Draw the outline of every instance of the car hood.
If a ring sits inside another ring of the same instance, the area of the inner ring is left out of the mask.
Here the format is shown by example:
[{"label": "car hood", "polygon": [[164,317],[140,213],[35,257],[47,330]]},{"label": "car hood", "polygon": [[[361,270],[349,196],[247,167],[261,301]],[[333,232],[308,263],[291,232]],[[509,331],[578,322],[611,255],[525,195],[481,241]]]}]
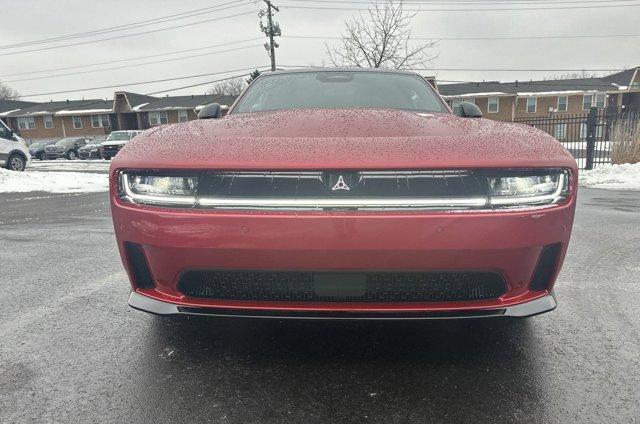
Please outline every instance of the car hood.
[{"label": "car hood", "polygon": [[422,113],[394,110],[352,110],[306,110],[265,112],[233,115],[217,120],[200,120],[182,124],[163,126],[144,133],[123,148],[112,164],[111,168],[202,169],[405,169],[430,168],[544,167],[552,166],[576,168],[575,159],[550,135],[528,126],[481,119],[462,118],[445,113]]},{"label": "car hood", "polygon": [[99,144],[88,144],[84,146],[83,146],[78,149],[80,151],[93,150],[98,148],[99,146]]},{"label": "car hood", "polygon": [[131,140],[115,140],[111,141],[107,141],[102,143],[101,145],[104,146],[122,146],[128,143]]}]

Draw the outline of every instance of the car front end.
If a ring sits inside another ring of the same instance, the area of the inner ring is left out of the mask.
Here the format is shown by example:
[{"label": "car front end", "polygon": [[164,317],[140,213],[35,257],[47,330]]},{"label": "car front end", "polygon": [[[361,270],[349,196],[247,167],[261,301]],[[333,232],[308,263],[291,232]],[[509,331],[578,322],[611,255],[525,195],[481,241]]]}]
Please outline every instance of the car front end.
[{"label": "car front end", "polygon": [[78,157],[81,159],[91,159],[95,158],[98,159],[101,157],[100,152],[100,144],[89,144],[78,149]]},{"label": "car front end", "polygon": [[110,159],[114,157],[122,148],[127,143],[120,141],[115,141],[109,142],[109,141],[104,143],[100,146],[99,153],[102,158],[106,159]]},{"label": "car front end", "polygon": [[310,318],[396,318],[525,317],[549,311],[557,306],[552,290],[569,242],[576,200],[577,167],[571,155],[548,135],[526,126],[460,118],[447,114],[417,114],[404,111],[343,111],[275,112],[188,123],[179,139],[171,126],[152,131],[125,148],[111,165],[111,201],[118,246],[132,285],[129,305],[151,313]]},{"label": "car front end", "polygon": [[45,147],[44,151],[46,159],[51,160],[61,158],[66,158],[67,151],[66,147],[62,145],[53,144]]}]

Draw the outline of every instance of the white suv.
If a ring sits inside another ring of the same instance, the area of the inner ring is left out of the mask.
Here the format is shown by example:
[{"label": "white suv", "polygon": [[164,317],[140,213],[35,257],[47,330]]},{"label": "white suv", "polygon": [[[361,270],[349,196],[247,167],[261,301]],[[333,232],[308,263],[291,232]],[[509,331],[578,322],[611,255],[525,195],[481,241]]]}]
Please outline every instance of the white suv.
[{"label": "white suv", "polygon": [[19,171],[24,171],[28,162],[30,159],[30,155],[27,147],[25,141],[6,126],[2,120],[0,120],[0,167],[4,167],[10,170]]}]

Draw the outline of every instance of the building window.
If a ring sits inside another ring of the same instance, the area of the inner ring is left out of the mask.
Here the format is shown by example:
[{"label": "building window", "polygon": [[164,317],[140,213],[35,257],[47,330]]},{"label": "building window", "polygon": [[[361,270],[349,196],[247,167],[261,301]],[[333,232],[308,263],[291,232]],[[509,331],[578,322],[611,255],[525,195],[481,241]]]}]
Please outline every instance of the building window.
[{"label": "building window", "polygon": [[31,117],[19,117],[17,118],[18,124],[19,129],[22,130],[35,129],[36,127],[35,121],[34,117],[30,116]]},{"label": "building window", "polygon": [[101,115],[93,115],[91,116],[92,126],[94,128],[99,128],[106,127],[110,126],[109,117],[109,115],[105,114]]},{"label": "building window", "polygon": [[73,128],[76,129],[82,129],[83,125],[82,124],[82,117],[80,116],[73,116]]},{"label": "building window", "polygon": [[559,140],[567,139],[566,138],[566,124],[556,124],[555,127],[555,138]]},{"label": "building window", "polygon": [[487,109],[488,113],[498,113],[499,111],[499,98],[497,97],[489,97],[488,100],[488,107]]},{"label": "building window", "polygon": [[183,123],[183,122],[187,122],[188,120],[187,110],[178,110],[178,122]]},{"label": "building window", "polygon": [[149,125],[154,126],[168,123],[168,119],[167,112],[165,111],[162,111],[158,112],[149,112]]},{"label": "building window", "polygon": [[53,128],[53,119],[52,115],[45,115],[44,118],[44,126],[46,129],[50,129]]},{"label": "building window", "polygon": [[[602,138],[604,130],[605,124],[604,122],[599,122],[597,126],[596,125],[595,137],[598,138]],[[579,134],[580,139],[584,140],[586,139],[588,134],[587,132],[588,128],[586,123],[581,123],[580,128],[580,136]]]},{"label": "building window", "polygon": [[580,128],[580,133],[579,137],[583,140],[587,138],[587,124],[585,123],[581,123]]},{"label": "building window", "polygon": [[526,112],[529,113],[535,113],[537,110],[537,98],[535,97],[528,97],[526,100]]},{"label": "building window", "polygon": [[596,107],[599,109],[605,108],[606,102],[606,94],[588,94],[583,96],[583,110],[587,111],[592,107]]},{"label": "building window", "polygon": [[566,112],[568,109],[568,96],[559,96],[557,100],[557,111],[560,112]]}]

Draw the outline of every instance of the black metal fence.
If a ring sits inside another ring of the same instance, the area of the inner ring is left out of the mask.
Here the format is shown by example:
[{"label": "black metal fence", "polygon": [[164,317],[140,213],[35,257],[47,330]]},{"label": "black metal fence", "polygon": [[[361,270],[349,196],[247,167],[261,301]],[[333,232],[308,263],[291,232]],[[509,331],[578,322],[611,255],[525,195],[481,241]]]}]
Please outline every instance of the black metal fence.
[{"label": "black metal fence", "polygon": [[574,157],[580,169],[592,169],[598,165],[611,163],[611,153],[614,143],[614,124],[623,118],[623,114],[615,110],[591,108],[590,113],[580,114],[568,114],[529,118],[516,118],[514,122],[527,124],[539,129],[551,135],[561,142]]}]

